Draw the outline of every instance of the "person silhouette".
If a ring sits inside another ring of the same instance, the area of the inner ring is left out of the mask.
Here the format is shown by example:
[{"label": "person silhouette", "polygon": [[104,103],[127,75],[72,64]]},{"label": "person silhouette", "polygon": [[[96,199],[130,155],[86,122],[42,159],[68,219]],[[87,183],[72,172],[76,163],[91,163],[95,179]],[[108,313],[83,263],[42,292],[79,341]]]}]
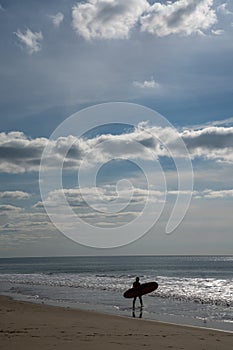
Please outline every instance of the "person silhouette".
[{"label": "person silhouette", "polygon": [[136,277],[136,278],[133,284],[133,288],[138,289],[138,293],[139,295],[135,297],[134,296],[133,303],[133,309],[135,309],[135,305],[137,297],[139,298],[141,307],[143,307],[143,305],[141,293],[140,289],[141,285],[139,281],[139,277]]}]

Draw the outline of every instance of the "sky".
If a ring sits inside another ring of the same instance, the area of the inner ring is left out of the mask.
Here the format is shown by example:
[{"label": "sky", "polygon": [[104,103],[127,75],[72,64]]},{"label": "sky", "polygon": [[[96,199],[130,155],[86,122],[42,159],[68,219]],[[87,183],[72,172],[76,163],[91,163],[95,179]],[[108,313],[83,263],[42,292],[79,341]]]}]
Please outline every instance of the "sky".
[{"label": "sky", "polygon": [[[180,0],[170,1],[138,0],[34,1],[0,0],[0,212],[0,257],[27,256],[184,254],[233,254],[232,213],[233,195],[233,4],[231,0]],[[169,221],[173,232],[166,232]]]}]

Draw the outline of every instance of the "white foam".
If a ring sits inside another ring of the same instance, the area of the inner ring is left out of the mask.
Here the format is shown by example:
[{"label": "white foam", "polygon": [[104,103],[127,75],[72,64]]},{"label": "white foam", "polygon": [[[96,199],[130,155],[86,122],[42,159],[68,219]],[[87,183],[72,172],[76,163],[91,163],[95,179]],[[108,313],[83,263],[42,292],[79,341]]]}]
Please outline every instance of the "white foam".
[{"label": "white foam", "polygon": [[[157,291],[149,295],[158,296],[162,298],[172,298],[172,299],[196,302],[204,304],[221,305],[228,307],[233,306],[233,279],[201,278],[184,278],[160,276],[156,277],[152,275],[145,275],[141,280],[144,282],[155,280],[159,283],[159,287]],[[4,281],[16,284],[54,286],[59,287],[82,288],[97,290],[102,290],[117,291],[121,293],[130,287],[132,282],[132,276],[128,275],[109,275],[105,274],[101,275],[89,274],[73,274],[69,273],[57,274],[50,274],[37,273],[33,274],[0,274],[0,281]]]}]

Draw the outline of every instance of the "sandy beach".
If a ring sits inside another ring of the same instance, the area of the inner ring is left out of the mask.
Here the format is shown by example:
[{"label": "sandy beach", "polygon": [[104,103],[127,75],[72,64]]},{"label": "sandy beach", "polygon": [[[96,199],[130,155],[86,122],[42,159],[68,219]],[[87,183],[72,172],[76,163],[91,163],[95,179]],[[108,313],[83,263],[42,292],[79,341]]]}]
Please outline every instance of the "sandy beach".
[{"label": "sandy beach", "polygon": [[153,321],[108,315],[99,313],[51,306],[18,301],[13,300],[4,296],[0,296],[0,346],[1,350],[30,349],[77,349],[136,349],[146,348],[151,349],[184,349],[197,350],[219,349],[223,350],[232,349],[233,343],[233,334],[219,331],[168,324]]}]

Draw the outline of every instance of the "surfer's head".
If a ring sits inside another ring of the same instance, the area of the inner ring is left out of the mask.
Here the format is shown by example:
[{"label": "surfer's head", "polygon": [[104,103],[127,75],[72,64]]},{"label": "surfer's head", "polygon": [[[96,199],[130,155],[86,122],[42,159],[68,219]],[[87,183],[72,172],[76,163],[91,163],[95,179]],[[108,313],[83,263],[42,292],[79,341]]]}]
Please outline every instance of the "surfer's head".
[{"label": "surfer's head", "polygon": [[139,277],[136,277],[136,282],[139,282]]}]

